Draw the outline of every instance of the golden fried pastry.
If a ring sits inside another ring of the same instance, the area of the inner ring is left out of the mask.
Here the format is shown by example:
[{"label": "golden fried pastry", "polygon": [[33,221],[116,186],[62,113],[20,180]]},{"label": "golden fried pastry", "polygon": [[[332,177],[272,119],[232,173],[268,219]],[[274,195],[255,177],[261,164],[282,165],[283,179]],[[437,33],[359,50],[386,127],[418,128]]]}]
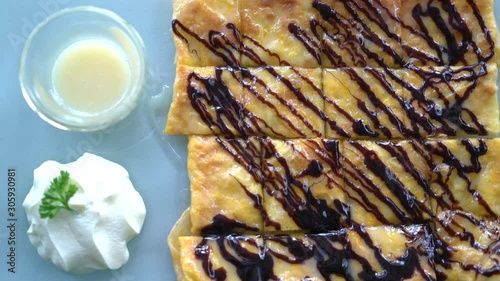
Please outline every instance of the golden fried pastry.
[{"label": "golden fried pastry", "polygon": [[395,70],[368,68],[342,68],[338,69],[323,69],[323,89],[325,97],[326,129],[326,138],[378,139],[402,138],[406,121],[405,102],[400,95],[402,91],[402,86],[398,84],[395,78],[400,79],[404,72],[400,70]]},{"label": "golden fried pastry", "polygon": [[436,253],[435,257],[437,280],[459,280],[463,281],[474,280],[498,280],[498,274],[500,274],[500,222],[498,219],[489,221],[480,219],[469,213],[460,211],[447,211],[438,214],[433,223],[433,230],[436,241]]},{"label": "golden fried pastry", "polygon": [[480,64],[480,65],[460,67],[426,67],[414,68],[404,72],[404,93],[402,94],[411,106],[408,110],[413,118],[408,118],[408,134],[415,137],[432,137],[478,135],[488,135],[497,136],[500,130],[499,113],[497,95],[498,88],[496,83],[498,75],[497,66],[493,64]]},{"label": "golden fried pastry", "polygon": [[265,255],[263,238],[259,236],[221,236],[205,237],[189,236],[179,238],[180,244],[180,259],[182,274],[185,281],[236,280],[270,280],[271,276],[265,276],[271,273],[273,264],[269,257]]},{"label": "golden fried pastry", "polygon": [[348,194],[348,203],[350,207],[352,223],[363,224],[368,226],[409,224],[425,222],[429,217],[430,208],[428,195],[430,171],[426,162],[428,158],[424,146],[417,141],[403,141],[396,143],[386,141],[382,142],[362,141],[345,141],[343,145],[342,154],[343,152],[342,172],[345,178],[345,189]]},{"label": "golden fried pastry", "polygon": [[191,210],[192,232],[196,234],[214,234],[250,232],[256,233],[262,229],[262,189],[260,184],[261,176],[259,168],[260,162],[260,144],[258,139],[228,139],[216,137],[200,137],[194,136],[189,138],[188,151],[188,169],[191,186]]},{"label": "golden fried pastry", "polygon": [[237,36],[240,23],[240,19],[236,0],[174,0],[172,26],[175,44],[177,52],[177,63],[192,66],[234,66],[239,65],[240,57],[240,43]]},{"label": "golden fried pastry", "polygon": [[319,67],[321,64],[319,51],[320,45],[320,40],[311,30],[310,26],[312,20],[316,19],[318,14],[312,5],[312,1],[290,0],[256,0],[252,1],[240,1],[239,5],[241,17],[241,34],[243,42],[241,57],[242,66],[246,67],[251,66],[262,66],[266,65],[277,66],[290,66],[312,68]]},{"label": "golden fried pastry", "polygon": [[345,280],[347,265],[348,253],[345,249],[347,244],[346,237],[346,232],[344,228],[343,230],[320,234],[299,235],[301,234],[291,235],[265,236],[265,241],[266,253],[272,258],[273,264],[273,273],[278,280],[297,281],[307,280],[314,281],[330,280],[334,281]]},{"label": "golden fried pastry", "polygon": [[174,94],[168,117],[165,132],[169,134],[206,135],[210,134],[237,135],[245,134],[249,130],[250,126],[244,123],[244,105],[242,95],[242,86],[240,82],[240,73],[230,68],[202,67],[194,67],[179,65],[177,69],[177,73],[174,86]]},{"label": "golden fried pastry", "polygon": [[378,67],[394,67],[399,68],[404,65],[403,54],[399,41],[400,23],[397,18],[400,1],[388,0],[377,0],[373,1],[359,0],[346,1],[332,0],[321,0],[319,1],[310,1],[320,14],[320,28],[324,33],[321,45],[323,67],[332,68],[349,66],[350,67],[363,67],[367,66]]},{"label": "golden fried pastry", "polygon": [[500,214],[500,169],[498,165],[500,158],[500,139],[465,139],[461,140],[453,140],[431,141],[427,142],[428,150],[432,154],[433,172],[431,181],[433,202],[433,213],[438,213],[445,210],[462,210],[473,214],[481,218],[492,219],[497,219]]},{"label": "golden fried pastry", "polygon": [[358,226],[348,229],[347,234],[350,247],[350,256],[348,269],[347,273],[349,280],[436,280],[432,259],[433,254],[432,239],[426,227],[421,225],[414,225],[405,227],[394,227],[388,226],[372,227]]},{"label": "golden fried pastry", "polygon": [[333,140],[310,139],[306,140],[290,140],[284,141],[267,138],[262,141],[262,147],[264,158],[262,164],[264,196],[265,226],[265,231],[295,231],[300,230],[310,232],[323,232],[340,229],[346,217],[345,195],[343,189],[343,179],[340,169],[339,141]]},{"label": "golden fried pastry", "polygon": [[405,52],[405,60],[416,65],[473,65],[484,62],[496,63],[500,62],[498,55],[500,48],[498,40],[498,31],[494,17],[493,0],[450,0],[444,1],[422,0],[403,0],[399,9],[398,17],[402,20],[401,37],[402,48]]},{"label": "golden fried pastry", "polygon": [[249,114],[247,123],[251,123],[256,127],[255,131],[260,135],[268,136],[276,138],[297,138],[324,137],[324,123],[321,117],[324,105],[323,95],[321,89],[321,71],[317,69],[309,69],[285,67],[271,67],[267,67],[241,70],[244,89],[244,105]]}]

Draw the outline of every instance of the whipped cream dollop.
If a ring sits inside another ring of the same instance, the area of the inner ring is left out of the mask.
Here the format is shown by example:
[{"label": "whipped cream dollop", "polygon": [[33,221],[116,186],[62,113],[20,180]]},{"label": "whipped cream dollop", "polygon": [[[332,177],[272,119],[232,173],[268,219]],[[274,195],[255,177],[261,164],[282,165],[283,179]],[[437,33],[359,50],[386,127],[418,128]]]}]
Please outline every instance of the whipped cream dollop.
[{"label": "whipped cream dollop", "polygon": [[[46,161],[34,171],[34,179],[33,186],[23,203],[30,226],[27,233],[31,242],[41,256],[62,270],[77,274],[87,273],[103,269],[117,269],[126,263],[129,258],[127,242],[140,233],[145,217],[146,212],[145,205],[141,196],[134,188],[129,178],[129,174],[122,166],[98,156],[87,153],[74,162],[67,164],[63,164],[53,161]],[[69,201],[70,206],[76,213],[63,209],[53,218],[41,218],[39,212],[41,201],[52,180],[59,176],[61,170],[69,172],[71,183],[78,185],[78,190]]]}]

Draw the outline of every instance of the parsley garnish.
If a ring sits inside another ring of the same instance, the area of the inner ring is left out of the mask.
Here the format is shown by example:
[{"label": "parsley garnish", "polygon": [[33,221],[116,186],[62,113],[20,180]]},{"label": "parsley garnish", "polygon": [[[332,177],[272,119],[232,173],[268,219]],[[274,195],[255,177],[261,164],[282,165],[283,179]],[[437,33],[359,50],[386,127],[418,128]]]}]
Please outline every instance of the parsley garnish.
[{"label": "parsley garnish", "polygon": [[53,179],[48,190],[44,192],[44,196],[41,201],[41,204],[39,208],[39,211],[41,218],[52,218],[58,214],[61,209],[65,209],[73,212],[77,212],[69,206],[69,201],[71,197],[75,194],[78,188],[75,184],[69,184],[69,173],[66,171],[61,171],[60,176]]}]

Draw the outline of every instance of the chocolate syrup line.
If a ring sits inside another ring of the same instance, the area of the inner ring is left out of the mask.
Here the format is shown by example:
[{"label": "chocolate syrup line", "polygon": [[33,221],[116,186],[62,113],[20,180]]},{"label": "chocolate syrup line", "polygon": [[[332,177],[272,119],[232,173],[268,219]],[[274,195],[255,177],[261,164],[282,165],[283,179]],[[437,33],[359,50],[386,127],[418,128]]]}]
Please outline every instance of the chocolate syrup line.
[{"label": "chocolate syrup line", "polygon": [[[315,231],[327,231],[330,229],[340,229],[340,220],[343,210],[338,210],[338,204],[334,204],[334,208],[330,207],[326,200],[316,198],[308,185],[299,180],[293,174],[287,161],[276,149],[276,148],[268,138],[262,142],[264,152],[263,171],[265,178],[263,184],[264,193],[265,192],[279,202],[289,215],[301,229],[307,229]],[[275,165],[271,164],[272,160],[276,161],[283,170],[280,172]],[[324,175],[313,170],[312,175]]]},{"label": "chocolate syrup line", "polygon": [[[419,220],[421,216],[415,208],[415,205],[417,200],[404,186],[389,168],[389,167],[384,164],[374,152],[364,147],[358,143],[353,142],[349,142],[349,145],[355,148],[364,158],[364,164],[372,174],[384,182],[389,191],[396,196],[403,209],[399,208],[395,201],[386,196],[375,184],[370,181],[370,185],[362,185],[361,188],[376,196],[381,202],[387,205],[403,224],[410,223],[412,216]],[[364,172],[360,169],[355,169],[360,175]]]},{"label": "chocolate syrup line", "polygon": [[[472,183],[471,179],[466,174],[478,174],[481,170],[481,163],[478,158],[487,154],[488,148],[484,140],[480,139],[478,146],[473,145],[470,140],[462,140],[461,143],[470,154],[470,160],[471,164],[467,165],[458,160],[444,144],[440,143],[438,146],[439,150],[433,152],[443,158],[443,162],[453,169],[461,179],[465,181],[467,185],[467,191],[477,200],[479,205],[489,214],[494,217],[498,217],[499,214],[496,214],[478,192],[471,187]],[[442,187],[446,195],[453,199],[452,192],[448,185],[448,181],[437,182],[441,187]],[[458,203],[454,199],[454,208],[459,208]]]},{"label": "chocolate syrup line", "polygon": [[492,37],[491,38],[491,33],[487,26],[486,25],[482,16],[481,15],[479,8],[476,3],[472,0],[467,0],[468,4],[472,7],[474,15],[475,15],[476,19],[481,27],[486,39],[490,46],[490,53],[485,57],[481,57],[480,52],[483,51],[479,48],[476,49],[477,56],[482,58],[478,61],[480,61],[484,62],[489,60],[494,56],[495,52],[495,43]]},{"label": "chocolate syrup line", "polygon": [[[320,1],[313,1],[313,7],[317,9],[323,19],[335,29],[339,30],[343,30],[348,34],[347,38],[352,38],[352,42],[357,42],[358,40],[357,33],[363,34],[363,38],[370,38],[377,46],[382,47],[383,51],[386,52],[390,49],[385,42],[369,29],[369,27],[359,18],[353,21],[340,15],[332,8]],[[354,45],[363,51],[368,59],[373,59],[380,66],[386,66],[382,58],[377,54],[369,50],[361,41],[358,45]],[[324,26],[325,33],[330,37],[328,30],[331,30]],[[348,11],[352,13],[352,11],[345,2],[344,4]],[[334,63],[334,59],[327,57],[332,63]],[[357,31],[355,36],[350,30],[351,30]],[[332,52],[331,47],[329,51],[324,54],[328,54]],[[361,25],[362,27],[357,28],[357,25]],[[336,57],[340,54],[337,54],[333,57]]]},{"label": "chocolate syrup line", "polygon": [[[480,275],[489,277],[500,274],[500,264],[498,260],[492,256],[498,254],[498,252],[492,251],[488,246],[499,242],[498,241],[498,229],[488,227],[487,222],[478,220],[471,214],[458,211],[447,211],[444,219],[436,219],[434,222],[434,228],[442,228],[446,233],[447,237],[443,237],[439,232],[434,231],[434,238],[436,242],[435,260],[437,264],[442,266],[445,268],[449,268],[450,264],[454,262],[454,248],[442,240],[446,239],[448,242],[451,238],[455,238],[461,241],[466,241],[469,246],[474,249],[483,252],[490,259],[495,260],[494,267],[486,269],[475,263],[471,264],[457,263],[466,271],[474,271]],[[460,223],[457,218],[458,217],[465,220],[477,227],[484,233],[487,233],[491,238],[491,243],[485,247],[483,247],[475,241],[474,234],[468,231],[465,225]],[[443,279],[447,276],[442,272],[436,271],[436,273]],[[461,245],[452,245],[456,247]]]},{"label": "chocolate syrup line", "polygon": [[[368,33],[368,38],[372,39],[372,42],[382,48],[383,52],[389,54],[393,58],[396,65],[404,66],[405,63],[402,57],[392,47],[387,41],[382,38],[371,29],[368,25],[358,14],[355,8],[351,5],[356,5],[361,12],[368,16],[368,18],[372,20],[372,22],[379,26],[388,37],[392,39],[396,39],[398,43],[398,47],[400,47],[400,41],[397,35],[389,31],[388,27],[385,21],[379,13],[381,9],[373,9],[373,4],[367,1],[367,7],[364,9],[355,2],[343,1],[344,5],[354,18],[357,24],[361,24],[363,33]],[[368,56],[378,62],[381,67],[385,67],[387,66],[379,55],[369,51],[366,48]],[[370,16],[371,12],[375,12],[378,19],[377,21]],[[372,0],[373,2],[377,2],[379,7],[385,7],[380,1],[376,0]],[[390,17],[392,13],[388,13]],[[362,49],[365,49],[364,45]]]},{"label": "chocolate syrup line", "polygon": [[[429,61],[443,65],[446,64],[453,65],[460,62],[467,64],[465,56],[470,45],[476,55],[478,62],[485,62],[491,59],[494,54],[494,41],[492,40],[490,32],[485,23],[476,4],[471,0],[466,0],[469,5],[476,20],[484,34],[487,42],[490,46],[490,53],[483,57],[484,50],[480,49],[473,40],[473,36],[471,30],[452,2],[448,0],[439,1],[443,11],[447,12],[448,18],[448,24],[452,27],[450,29],[443,17],[439,8],[431,6],[432,3],[437,1],[429,1],[425,11],[421,4],[416,5],[412,10],[412,15],[419,29],[413,28],[401,20],[400,23],[403,33],[408,32],[415,36],[423,39],[428,45],[432,49],[436,52],[437,57],[425,53],[403,43],[402,48],[410,55],[424,63]],[[437,28],[440,30],[446,41],[446,46],[441,46],[438,42],[434,41],[435,33],[431,35],[424,22],[424,18],[428,18],[432,20]],[[460,43],[453,35],[452,29],[457,30],[463,37]]]},{"label": "chocolate syrup line", "polygon": [[[243,86],[264,104],[273,109],[273,110],[279,118],[286,122],[286,124],[301,136],[306,138],[306,134],[293,124],[291,120],[284,117],[272,103],[266,101],[265,96],[261,95],[259,91],[254,88],[253,84],[261,85],[265,89],[267,94],[271,95],[283,105],[289,109],[290,113],[300,120],[303,124],[317,136],[321,136],[322,132],[318,131],[301,113],[295,110],[291,104],[282,97],[268,87],[264,81],[245,69],[241,69],[242,77],[241,82]],[[318,111],[316,106],[311,102],[286,78],[277,73],[273,68],[263,68],[279,81],[283,83],[287,88],[291,90],[300,101],[309,108],[316,112]],[[246,83],[245,80],[253,81],[250,83]],[[300,78],[305,80],[305,76]]]},{"label": "chocolate syrup line", "polygon": [[[353,201],[360,205],[364,209],[368,212],[373,214],[383,225],[390,225],[391,223],[380,210],[378,206],[367,197],[367,191],[374,195],[391,210],[400,221],[407,221],[408,217],[403,213],[399,209],[392,200],[383,195],[378,189],[378,187],[357,167],[348,159],[346,158],[344,162],[345,165],[351,167],[343,170],[344,174],[344,180],[346,188],[356,193],[359,199],[352,196],[353,195],[348,194],[348,201]],[[355,180],[359,184],[354,183]]]},{"label": "chocolate syrup line", "polygon": [[[290,119],[285,118],[285,116],[281,114],[276,106],[265,98],[260,92],[256,90],[255,86],[250,83],[243,82],[244,77],[241,82],[242,82],[244,88],[254,96],[263,104],[272,110],[278,118],[284,122],[291,129],[297,133],[300,137],[306,137],[305,133],[300,130]],[[290,112],[306,124],[306,126],[312,129],[312,126],[309,121],[298,113],[298,112],[293,110],[293,106],[292,106],[285,100],[276,93],[266,86],[266,84],[260,79],[253,75],[244,75],[245,76],[250,76],[251,81],[255,82],[259,84],[265,88],[267,94],[271,95],[278,100],[278,102],[286,107],[290,110]],[[281,134],[273,131],[284,138],[287,136]],[[265,127],[270,127],[269,125]]]},{"label": "chocolate syrup line", "polygon": [[[238,59],[234,56],[233,52],[239,53],[239,46],[235,45],[223,32],[215,31],[210,31],[208,35],[209,36],[208,40],[201,37],[197,34],[185,26],[178,20],[174,19],[172,22],[172,29],[175,35],[183,41],[189,48],[189,41],[188,37],[184,36],[182,32],[186,33],[204,46],[215,55],[220,58],[224,61],[226,65],[239,65],[239,57]],[[196,50],[189,51],[194,54],[199,58],[199,55]],[[219,37],[223,39],[224,44],[220,41],[215,39]]]},{"label": "chocolate syrup line", "polygon": [[303,43],[304,46],[307,50],[314,58],[318,64],[319,65],[323,64],[322,63],[321,59],[321,55],[319,51],[315,51],[320,49],[320,44],[316,42],[314,42],[304,29],[297,25],[293,23],[292,23],[287,26],[289,27],[288,28],[289,32],[293,34],[299,41]]},{"label": "chocolate syrup line", "polygon": [[[377,108],[387,115],[391,123],[397,128],[401,131],[403,126],[402,122],[394,113],[389,107],[383,104],[373,91],[368,83],[367,83],[351,68],[346,69],[352,80],[356,81],[374,107]],[[368,114],[369,118],[371,119],[374,124],[376,128],[383,132],[383,133],[389,140],[392,136],[390,130],[386,127],[382,125],[376,115]],[[359,99],[358,102],[358,108],[365,112],[370,111],[365,107],[359,106]],[[370,68],[366,68],[367,71],[373,73]]]},{"label": "chocolate syrup line", "polygon": [[[371,239],[364,226],[355,226],[350,230],[357,234],[362,239],[364,243],[373,253],[376,260],[384,271],[380,272],[375,272],[372,265],[370,263],[365,257],[360,255],[354,251],[350,251],[350,258],[353,258],[362,265],[362,270],[356,277],[350,276],[352,279],[371,280],[402,280],[411,278],[417,270],[420,276],[426,280],[435,280],[435,279],[427,275],[423,269],[419,265],[419,256],[416,248],[412,247],[409,247],[404,255],[393,260],[388,260],[382,253],[381,247],[376,246],[373,240]],[[349,246],[352,250],[352,245]]]}]

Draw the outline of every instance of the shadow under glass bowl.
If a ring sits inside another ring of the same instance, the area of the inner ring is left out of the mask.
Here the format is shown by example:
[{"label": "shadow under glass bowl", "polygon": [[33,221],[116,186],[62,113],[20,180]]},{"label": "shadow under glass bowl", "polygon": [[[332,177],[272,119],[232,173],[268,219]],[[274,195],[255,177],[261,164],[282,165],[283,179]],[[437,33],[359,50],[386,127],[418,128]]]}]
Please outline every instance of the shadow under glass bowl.
[{"label": "shadow under glass bowl", "polygon": [[[106,128],[124,119],[138,105],[145,77],[145,48],[141,37],[133,27],[115,13],[104,9],[88,6],[81,6],[62,10],[51,15],[36,27],[29,37],[22,52],[19,77],[23,95],[28,104],[41,118],[57,128],[74,131],[93,131]],[[119,100],[111,107],[98,112],[85,112],[71,109],[56,97],[54,77],[53,70],[58,56],[71,45],[84,40],[104,40],[113,44],[125,57],[130,71],[130,78],[125,91]]]}]

